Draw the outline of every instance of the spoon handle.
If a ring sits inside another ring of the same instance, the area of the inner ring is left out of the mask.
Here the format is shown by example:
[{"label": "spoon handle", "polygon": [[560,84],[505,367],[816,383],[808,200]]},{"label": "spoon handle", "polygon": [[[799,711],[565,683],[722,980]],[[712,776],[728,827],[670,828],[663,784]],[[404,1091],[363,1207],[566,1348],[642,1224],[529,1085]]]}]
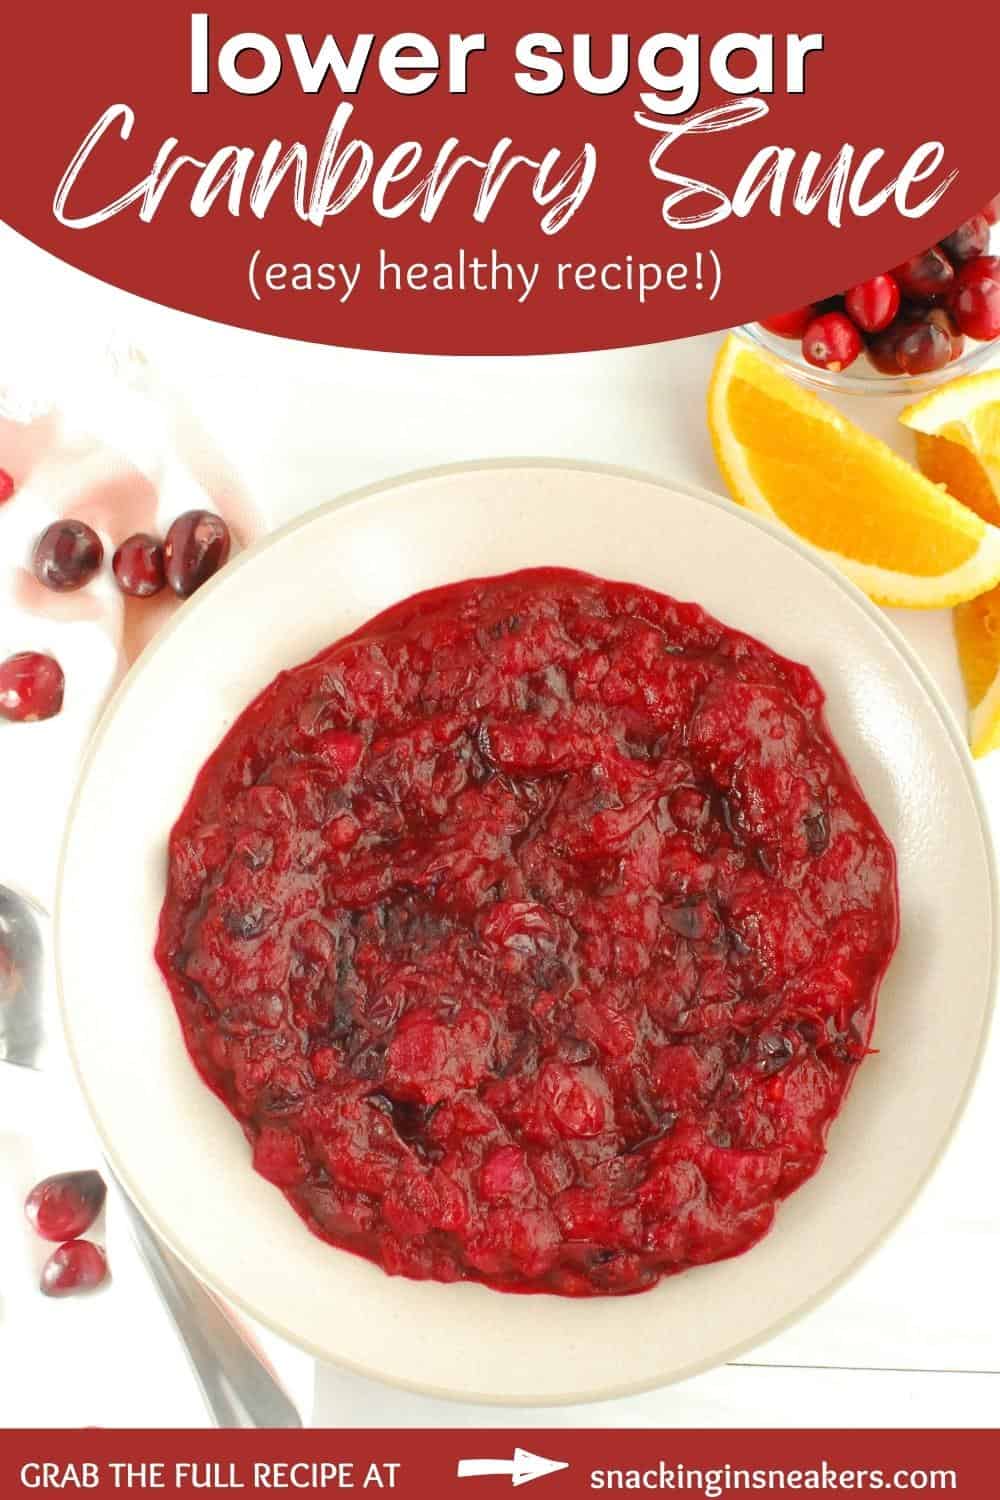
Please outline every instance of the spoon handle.
[{"label": "spoon handle", "polygon": [[136,1246],[176,1327],[195,1376],[216,1425],[221,1428],[298,1428],[303,1425],[296,1409],[262,1359],[215,1298],[154,1234],[120,1184],[119,1195]]}]

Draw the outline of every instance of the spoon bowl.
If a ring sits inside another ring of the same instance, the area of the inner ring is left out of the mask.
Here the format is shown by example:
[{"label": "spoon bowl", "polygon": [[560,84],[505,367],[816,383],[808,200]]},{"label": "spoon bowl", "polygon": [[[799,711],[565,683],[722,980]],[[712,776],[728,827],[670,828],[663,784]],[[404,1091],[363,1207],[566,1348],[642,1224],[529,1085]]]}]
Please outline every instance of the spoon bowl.
[{"label": "spoon bowl", "polygon": [[48,957],[52,947],[49,941],[50,917],[40,906],[10,887],[0,884],[0,1060],[36,1070],[42,1069],[47,1062],[49,1030],[45,998],[53,993]]}]

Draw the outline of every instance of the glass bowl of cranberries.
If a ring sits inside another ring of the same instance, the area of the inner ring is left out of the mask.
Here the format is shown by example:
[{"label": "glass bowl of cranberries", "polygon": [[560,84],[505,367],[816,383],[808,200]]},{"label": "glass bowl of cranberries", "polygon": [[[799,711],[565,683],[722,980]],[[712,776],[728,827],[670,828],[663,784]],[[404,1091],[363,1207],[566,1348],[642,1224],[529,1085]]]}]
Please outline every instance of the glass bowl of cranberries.
[{"label": "glass bowl of cranberries", "polygon": [[972,216],[939,243],[915,253],[899,265],[818,302],[776,314],[746,326],[744,332],[812,384],[854,393],[916,392],[973,370],[1000,354],[1000,214],[1000,194],[982,212]]}]

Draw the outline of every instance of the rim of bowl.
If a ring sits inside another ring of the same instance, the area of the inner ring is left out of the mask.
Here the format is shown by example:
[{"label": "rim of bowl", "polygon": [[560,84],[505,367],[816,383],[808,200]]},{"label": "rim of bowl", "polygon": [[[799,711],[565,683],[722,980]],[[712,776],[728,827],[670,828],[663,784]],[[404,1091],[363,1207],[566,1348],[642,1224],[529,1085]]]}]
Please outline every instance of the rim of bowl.
[{"label": "rim of bowl", "polygon": [[885,375],[859,360],[857,369],[853,366],[841,372],[828,371],[810,365],[801,355],[797,342],[771,334],[758,323],[745,323],[740,330],[748,339],[774,357],[799,380],[820,390],[854,396],[890,396],[919,394],[977,371],[1000,354],[1000,344],[967,342],[962,354],[943,369],[910,376]]},{"label": "rim of bowl", "polygon": [[332,510],[371,502],[386,492],[421,482],[474,472],[532,469],[596,473],[679,491],[737,515],[746,523],[771,535],[840,585],[876,626],[886,634],[929,699],[956,754],[977,815],[991,896],[990,956],[987,1001],[975,1056],[948,1126],[912,1192],[883,1230],[816,1294],[778,1319],[764,1333],[725,1349],[720,1355],[699,1360],[672,1376],[620,1383],[585,1392],[541,1399],[529,1390],[501,1395],[472,1390],[458,1395],[454,1389],[389,1377],[370,1365],[330,1355],[329,1351],[291,1332],[275,1315],[250,1306],[240,1294],[213,1281],[176,1241],[172,1224],[165,1226],[128,1179],[121,1184],[148,1222],[197,1279],[248,1317],[314,1358],[386,1386],[439,1399],[488,1407],[567,1407],[629,1397],[661,1389],[730,1363],[791,1327],[828,1300],[890,1239],[924,1192],[954,1138],[980,1073],[996,1010],[1000,955],[997,915],[1000,904],[1000,868],[989,816],[966,739],[934,678],[894,622],[827,559],[785,527],[743,509],[721,495],[694,482],[668,479],[631,467],[545,457],[501,458],[429,466],[377,481],[318,505],[271,531],[216,573],[165,625],[130,668],[106,704],[86,747],[67,816],[58,859],[52,947],[59,1019],[73,1073],[100,1142],[117,1174],[116,1151],[94,1106],[68,1024],[60,949],[60,934],[66,864],[71,832],[90,769],[112,720],[138,673],[184,619],[220,586],[233,568],[239,568],[282,538]]}]

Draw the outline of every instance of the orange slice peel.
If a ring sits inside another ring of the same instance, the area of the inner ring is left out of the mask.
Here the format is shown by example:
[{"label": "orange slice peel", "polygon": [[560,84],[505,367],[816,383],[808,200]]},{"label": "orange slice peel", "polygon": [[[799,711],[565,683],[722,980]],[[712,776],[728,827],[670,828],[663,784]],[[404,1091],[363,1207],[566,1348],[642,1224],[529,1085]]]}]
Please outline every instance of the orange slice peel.
[{"label": "orange slice peel", "polygon": [[1000,529],[950,496],[942,486],[917,471],[889,447],[849,421],[837,409],[788,377],[777,362],[731,334],[720,349],[709,387],[708,420],[717,461],[733,499],[754,512],[781,523],[813,546],[879,604],[913,608],[941,608],[967,601],[1000,584]]}]

